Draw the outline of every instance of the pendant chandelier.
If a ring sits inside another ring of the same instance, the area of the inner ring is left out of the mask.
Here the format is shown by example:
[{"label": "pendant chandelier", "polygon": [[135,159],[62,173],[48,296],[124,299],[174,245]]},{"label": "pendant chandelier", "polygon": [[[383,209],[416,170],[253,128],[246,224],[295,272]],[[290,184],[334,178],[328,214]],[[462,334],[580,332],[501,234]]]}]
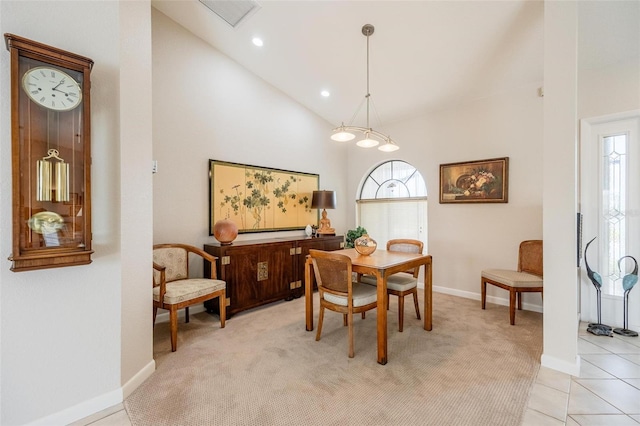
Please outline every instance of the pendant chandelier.
[{"label": "pendant chandelier", "polygon": [[[377,146],[382,142],[378,149],[385,152],[391,152],[399,149],[398,145],[392,140],[390,136],[375,130],[370,125],[370,110],[373,104],[369,90],[369,38],[374,32],[374,25],[367,24],[362,27],[362,33],[367,37],[367,85],[365,98],[356,111],[348,125],[342,124],[338,127],[334,129],[330,139],[337,141],[344,142],[352,140],[356,137],[356,132],[361,134],[365,137],[355,144],[361,147],[368,148]],[[366,127],[353,126],[352,123],[362,107],[363,103],[366,103]],[[380,120],[374,107],[373,108],[379,123]]]}]

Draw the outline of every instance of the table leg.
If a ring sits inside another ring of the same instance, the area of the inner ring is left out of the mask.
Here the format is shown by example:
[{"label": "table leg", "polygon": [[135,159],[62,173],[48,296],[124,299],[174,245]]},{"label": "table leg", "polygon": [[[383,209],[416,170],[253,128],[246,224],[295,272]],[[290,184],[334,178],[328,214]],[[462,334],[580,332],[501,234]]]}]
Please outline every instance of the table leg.
[{"label": "table leg", "polygon": [[424,313],[425,311],[424,320],[424,329],[428,331],[432,331],[432,266],[431,257],[429,256],[428,262],[424,264],[425,269],[424,280]]},{"label": "table leg", "polygon": [[384,365],[387,363],[387,295],[386,297],[387,287],[386,276],[379,271],[376,273],[377,279],[377,345],[378,349],[377,354],[377,363]]},{"label": "table leg", "polygon": [[312,266],[310,257],[305,261],[305,307],[306,329],[308,331],[313,331],[314,327],[313,320],[313,292],[311,276],[311,270]]}]

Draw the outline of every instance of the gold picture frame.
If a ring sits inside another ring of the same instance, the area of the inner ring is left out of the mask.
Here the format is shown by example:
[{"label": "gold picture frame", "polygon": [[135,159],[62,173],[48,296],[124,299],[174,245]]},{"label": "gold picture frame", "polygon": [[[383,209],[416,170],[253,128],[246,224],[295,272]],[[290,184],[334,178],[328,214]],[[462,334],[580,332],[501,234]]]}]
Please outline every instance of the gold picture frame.
[{"label": "gold picture frame", "polygon": [[210,160],[209,174],[210,180],[210,213],[209,234],[213,236],[213,228],[216,222],[223,219],[230,219],[237,225],[239,233],[249,233],[304,229],[307,224],[314,224],[318,222],[318,209],[311,209],[312,192],[319,189],[319,174],[314,174],[248,165],[214,160]]},{"label": "gold picture frame", "polygon": [[490,159],[444,164],[440,164],[440,203],[508,203],[508,157]]}]

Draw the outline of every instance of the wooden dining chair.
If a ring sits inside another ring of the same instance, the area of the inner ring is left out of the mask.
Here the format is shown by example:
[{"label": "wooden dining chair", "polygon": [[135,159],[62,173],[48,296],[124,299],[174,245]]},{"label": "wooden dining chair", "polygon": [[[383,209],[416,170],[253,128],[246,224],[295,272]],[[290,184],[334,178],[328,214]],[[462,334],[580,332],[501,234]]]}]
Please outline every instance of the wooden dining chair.
[{"label": "wooden dining chair", "polygon": [[[417,319],[421,319],[418,298],[417,289],[419,266],[409,270],[391,275],[387,279],[387,308],[389,305],[389,295],[394,295],[398,296],[398,312],[399,332],[403,332],[404,312],[404,296],[413,295],[414,305]],[[403,252],[408,253],[422,253],[424,245],[422,241],[411,239],[392,239],[387,242],[387,251]],[[376,278],[369,275],[361,277],[361,282],[372,285],[377,285]]]},{"label": "wooden dining chair", "polygon": [[543,296],[543,244],[542,240],[527,240],[521,242],[519,246],[518,265],[518,270],[492,269],[486,269],[481,272],[481,305],[484,310],[486,306],[486,293],[487,283],[509,291],[510,295],[509,303],[510,321],[510,325],[515,325],[515,319],[516,303],[518,310],[522,310],[522,292],[540,292]]},{"label": "wooden dining chair", "polygon": [[[159,244],[153,246],[153,325],[155,322],[158,308],[170,310],[170,328],[172,353],[177,350],[177,310],[185,308],[186,323],[189,321],[188,307],[218,297],[221,328],[225,327],[226,287],[225,281],[217,280],[215,257],[196,247],[184,244]],[[203,278],[189,278],[189,253],[200,256],[211,264],[211,272],[209,277]]]},{"label": "wooden dining chair", "polygon": [[309,253],[312,262],[320,300],[320,305],[316,341],[320,341],[325,308],[343,314],[344,323],[348,326],[349,350],[348,354],[349,358],[354,358],[354,337],[353,314],[367,311],[377,307],[377,292],[375,287],[352,280],[352,266],[351,259],[347,256],[335,253],[311,249]]}]

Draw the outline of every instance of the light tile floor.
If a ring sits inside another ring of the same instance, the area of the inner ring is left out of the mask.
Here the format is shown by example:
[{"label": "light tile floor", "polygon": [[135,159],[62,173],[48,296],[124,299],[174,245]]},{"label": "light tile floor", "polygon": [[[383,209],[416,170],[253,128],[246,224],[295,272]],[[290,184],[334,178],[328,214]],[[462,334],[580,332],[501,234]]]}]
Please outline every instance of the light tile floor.
[{"label": "light tile floor", "polygon": [[[543,367],[539,371],[531,390],[528,406],[521,426],[550,426],[555,425],[578,426],[611,426],[640,425],[640,337],[625,337],[614,334],[614,337],[596,336],[586,331],[587,323],[580,325],[578,344],[578,351],[581,357],[581,369],[579,378]],[[123,403],[75,423],[71,426],[131,426],[131,422],[124,408]]]},{"label": "light tile floor", "polygon": [[594,335],[586,331],[587,323],[581,323],[579,331],[578,352],[581,358],[581,369],[578,377],[541,367],[531,391],[528,407],[521,426],[565,425],[570,426],[614,426],[631,425],[638,426],[640,422],[640,337],[625,337],[615,334],[611,337]]}]

